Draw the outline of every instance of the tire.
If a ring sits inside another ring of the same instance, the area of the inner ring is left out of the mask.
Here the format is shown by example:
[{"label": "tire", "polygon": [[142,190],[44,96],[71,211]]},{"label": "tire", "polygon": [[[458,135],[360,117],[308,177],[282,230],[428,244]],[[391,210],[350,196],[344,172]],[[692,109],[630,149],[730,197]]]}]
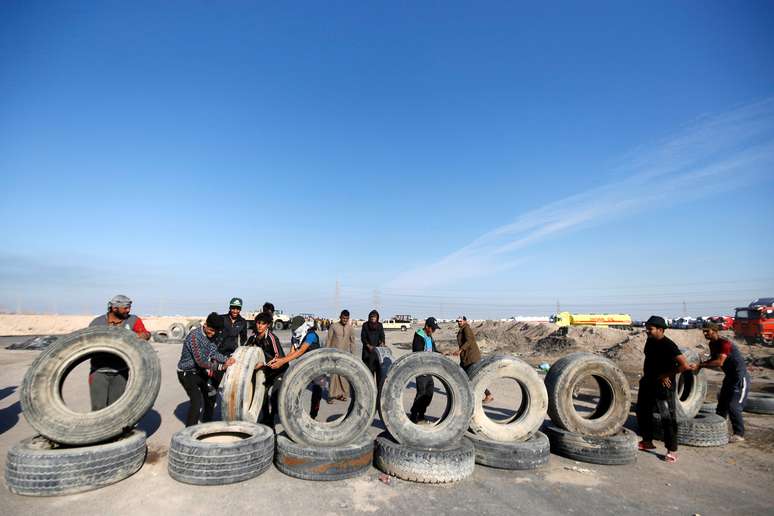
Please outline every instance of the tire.
[{"label": "tire", "polygon": [[[168,470],[171,478],[184,483],[198,485],[221,485],[243,481],[258,476],[269,468],[272,462],[274,451],[274,433],[269,427],[253,423],[243,422],[209,422],[185,428],[174,434],[171,441],[168,459]],[[219,443],[200,440],[204,437],[218,434],[245,434],[246,437],[235,442]]]},{"label": "tire", "polygon": [[168,336],[166,332],[162,331],[152,332],[152,338],[153,342],[161,343],[165,343],[168,342]]},{"label": "tire", "polygon": [[[532,366],[520,359],[510,356],[493,356],[480,361],[471,368],[469,375],[473,391],[474,409],[470,425],[471,430],[480,436],[490,440],[510,443],[514,441],[525,441],[540,428],[545,418],[548,406],[548,397],[545,385]],[[521,388],[523,401],[513,420],[503,423],[497,422],[488,417],[484,410],[483,401],[484,392],[490,382],[498,378],[509,378],[515,380]]]},{"label": "tire", "polygon": [[516,470],[529,470],[537,468],[547,463],[550,455],[550,446],[548,438],[544,433],[538,431],[527,439],[520,442],[499,442],[486,439],[472,433],[467,433],[466,437],[475,445],[475,463],[499,469]]},{"label": "tire", "polygon": [[262,370],[256,371],[254,366],[265,361],[264,353],[260,347],[243,347],[236,348],[232,355],[235,359],[236,363],[227,368],[219,387],[219,394],[221,401],[221,410],[222,418],[227,421],[245,421],[253,423],[257,422],[264,400],[266,392],[265,382],[265,375]]},{"label": "tire", "polygon": [[750,413],[765,414],[774,414],[774,395],[765,393],[750,393],[747,399],[743,410]]},{"label": "tire", "polygon": [[408,330],[407,326],[404,325],[400,327],[400,328],[402,332],[406,332]]},{"label": "tire", "polygon": [[[327,447],[340,446],[355,441],[367,431],[374,419],[376,402],[376,387],[373,376],[363,362],[350,354],[334,348],[324,348],[305,353],[300,359],[293,361],[284,375],[279,393],[278,406],[279,417],[285,432],[293,441],[315,447]],[[302,406],[302,394],[313,380],[321,375],[337,374],[347,378],[354,392],[352,405],[348,414],[343,418],[331,423],[321,423],[311,418],[308,412],[309,406]]]},{"label": "tire", "polygon": [[465,479],[473,473],[475,465],[475,450],[472,442],[468,439],[463,439],[451,446],[429,449],[422,449],[400,444],[384,434],[376,438],[374,465],[380,470],[392,476],[405,480],[422,483],[444,483],[453,482]]},{"label": "tire", "polygon": [[[384,381],[380,401],[380,416],[386,428],[396,441],[402,444],[419,448],[432,448],[448,446],[460,441],[468,428],[474,407],[473,391],[466,375],[458,364],[437,353],[420,352],[407,354],[394,361]],[[432,426],[428,425],[419,426],[411,422],[405,413],[402,399],[405,386],[418,375],[432,375],[437,378],[444,384],[449,402],[448,412],[438,424]]]},{"label": "tire", "polygon": [[[697,447],[702,447],[723,446],[728,444],[728,430],[725,418],[713,413],[700,413],[694,418],[686,420],[678,418],[677,443],[683,445]],[[661,426],[661,419],[659,414],[654,414],[654,436],[658,439],[663,439],[663,430]]]},{"label": "tire", "polygon": [[[545,380],[548,396],[548,414],[555,425],[570,432],[599,437],[614,436],[619,433],[627,419],[631,402],[631,393],[628,381],[620,368],[610,360],[590,353],[572,353],[560,359],[552,365],[547,374]],[[596,380],[600,390],[600,400],[593,414],[588,419],[581,416],[573,407],[573,393],[580,381],[590,376]]]},{"label": "tire", "polygon": [[374,440],[367,434],[361,435],[358,439],[348,444],[332,447],[311,447],[294,443],[283,433],[278,433],[275,460],[275,465],[279,471],[289,476],[305,480],[326,481],[341,480],[360,476],[369,470],[373,461],[374,447]]},{"label": "tire", "polygon": [[140,469],[144,461],[146,453],[146,435],[144,431],[135,429],[108,442],[91,446],[75,447],[60,447],[51,441],[40,436],[25,439],[12,447],[8,452],[5,470],[5,480],[10,491],[16,494],[30,496],[50,496],[70,494],[97,489],[120,481],[130,476]]},{"label": "tire", "polygon": [[187,329],[185,325],[181,323],[174,323],[170,325],[168,332],[170,339],[175,340],[183,340],[187,333]]},{"label": "tire", "polygon": [[284,329],[284,325],[283,322],[278,320],[273,323],[273,328],[275,331],[279,331]]},{"label": "tire", "polygon": [[[117,436],[134,426],[153,405],[159,392],[161,380],[161,366],[157,353],[149,344],[137,338],[133,332],[122,328],[94,327],[77,331],[62,337],[40,354],[27,371],[22,383],[20,399],[23,413],[28,422],[39,434],[57,443],[71,445],[83,445],[101,442]],[[124,394],[114,403],[99,411],[84,413],[76,413],[67,408],[62,398],[61,387],[66,376],[75,366],[97,351],[113,353],[123,359],[130,369]]]},{"label": "tire", "polygon": [[551,424],[547,424],[544,429],[549,439],[552,452],[571,459],[589,463],[607,465],[623,465],[635,462],[638,448],[638,436],[629,429],[624,428],[613,436],[590,436],[568,431]]},{"label": "tire", "polygon": [[706,402],[705,400],[705,403],[703,403],[699,412],[702,413],[715,413],[717,406],[717,402]]},{"label": "tire", "polygon": [[[393,363],[393,359],[391,349],[385,346],[377,346],[375,349],[379,360],[380,376],[382,383],[383,384],[378,386],[378,392],[381,392],[383,385],[385,379]],[[377,400],[377,405],[378,407],[379,400]]]},{"label": "tire", "polygon": [[[705,371],[700,371],[696,373],[689,371],[676,375],[676,381],[677,389],[675,406],[678,419],[692,419],[698,414],[707,395],[708,386]],[[695,351],[685,348],[679,348],[686,358],[689,364],[698,363],[700,362],[699,356]]]},{"label": "tire", "polygon": [[186,324],[186,335],[192,331],[196,329],[202,325],[200,321],[192,321]]}]

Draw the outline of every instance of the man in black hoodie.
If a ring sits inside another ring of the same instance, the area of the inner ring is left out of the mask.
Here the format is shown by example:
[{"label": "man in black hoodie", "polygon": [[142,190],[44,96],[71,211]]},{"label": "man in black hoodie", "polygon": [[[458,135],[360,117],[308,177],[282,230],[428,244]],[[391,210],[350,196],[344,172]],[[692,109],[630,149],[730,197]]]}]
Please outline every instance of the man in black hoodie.
[{"label": "man in black hoodie", "polygon": [[385,335],[383,326],[379,319],[379,314],[377,310],[372,310],[369,314],[368,321],[363,324],[361,332],[362,352],[362,360],[371,372],[376,375],[376,381],[377,387],[380,391],[382,382],[379,358],[376,348],[385,345]]}]

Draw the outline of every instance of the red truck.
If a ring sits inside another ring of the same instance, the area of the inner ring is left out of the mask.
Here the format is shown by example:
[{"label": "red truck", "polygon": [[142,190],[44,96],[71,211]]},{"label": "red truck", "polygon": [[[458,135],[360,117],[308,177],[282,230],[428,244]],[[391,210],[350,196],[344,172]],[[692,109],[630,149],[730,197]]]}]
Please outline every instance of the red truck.
[{"label": "red truck", "polygon": [[744,338],[747,343],[762,342],[768,345],[774,344],[774,298],[760,298],[750,304],[748,307],[737,307],[733,326],[735,337]]}]

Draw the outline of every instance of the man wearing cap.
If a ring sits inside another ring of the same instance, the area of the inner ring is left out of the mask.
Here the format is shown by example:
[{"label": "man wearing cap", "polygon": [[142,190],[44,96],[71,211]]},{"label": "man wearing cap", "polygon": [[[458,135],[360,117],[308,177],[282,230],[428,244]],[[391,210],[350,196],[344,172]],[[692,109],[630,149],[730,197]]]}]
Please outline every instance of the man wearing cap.
[{"label": "man wearing cap", "polygon": [[642,439],[638,446],[642,450],[653,450],[653,416],[654,410],[658,410],[663,430],[664,440],[667,450],[664,460],[669,463],[677,461],[677,422],[675,405],[676,375],[692,368],[678,347],[672,340],[665,336],[666,322],[662,317],[652,316],[645,322],[647,337],[644,349],[645,358],[642,377],[639,383],[639,388],[636,413],[639,430]]},{"label": "man wearing cap", "polygon": [[186,427],[198,424],[200,413],[202,422],[207,422],[212,420],[214,404],[209,402],[208,391],[208,377],[210,371],[221,371],[232,365],[236,360],[232,357],[227,357],[219,352],[215,341],[217,335],[223,328],[223,317],[213,311],[208,316],[203,326],[193,329],[184,339],[180,358],[177,367],[177,373],[179,381],[189,397],[190,404],[186,419]]},{"label": "man wearing cap", "polygon": [[[128,376],[128,365],[116,355],[109,353],[96,353],[91,357],[89,384],[92,412],[103,409],[117,400],[124,392]],[[97,317],[90,323],[89,327],[105,326],[125,328],[134,332],[139,339],[150,340],[150,334],[146,329],[141,319],[135,315],[130,314],[132,302],[126,295],[116,295],[108,302],[106,314]]]},{"label": "man wearing cap", "polygon": [[[355,353],[356,347],[355,335],[350,320],[350,312],[346,309],[341,311],[339,320],[331,325],[328,331],[326,343],[326,347],[331,348],[335,348],[353,354]],[[348,379],[340,375],[332,374],[330,380],[328,403],[332,403],[334,399],[343,401],[347,401],[350,391]]]},{"label": "man wearing cap", "polygon": [[[481,357],[481,353],[476,341],[474,333],[467,320],[465,315],[459,315],[456,320],[459,328],[456,338],[459,349],[450,354],[460,357],[460,365],[465,372],[469,374],[470,370],[474,364],[480,361]],[[491,403],[494,399],[489,390],[485,388],[483,403]]]},{"label": "man wearing cap", "polygon": [[692,366],[694,371],[698,371],[704,368],[720,368],[725,374],[718,397],[716,414],[730,419],[733,433],[728,442],[737,442],[744,441],[744,435],[745,431],[742,411],[748,395],[751,379],[747,369],[745,360],[738,348],[730,341],[719,336],[720,326],[715,323],[710,323],[704,326],[704,337],[709,341],[710,359]]},{"label": "man wearing cap", "polygon": [[241,315],[241,311],[243,303],[241,298],[235,297],[229,301],[229,313],[222,315],[224,323],[223,331],[220,335],[219,348],[219,352],[226,355],[230,355],[236,350],[238,346],[246,344],[247,338],[247,322]]},{"label": "man wearing cap", "polygon": [[[432,375],[420,375],[415,378],[416,388],[416,394],[410,412],[410,420],[417,424],[426,422],[425,415],[426,410],[432,401],[434,390],[434,383]],[[438,352],[436,345],[432,336],[433,332],[441,328],[434,317],[428,317],[423,327],[415,332],[412,343],[412,352]]]}]

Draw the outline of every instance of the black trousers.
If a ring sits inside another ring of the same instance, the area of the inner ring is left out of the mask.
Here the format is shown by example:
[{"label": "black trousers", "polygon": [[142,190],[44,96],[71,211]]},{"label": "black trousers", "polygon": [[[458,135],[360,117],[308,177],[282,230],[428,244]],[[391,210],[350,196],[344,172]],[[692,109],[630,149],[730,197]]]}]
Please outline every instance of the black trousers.
[{"label": "black trousers", "polygon": [[91,411],[97,411],[105,408],[119,399],[124,392],[128,378],[128,371],[120,372],[108,372],[94,371],[89,376],[89,386],[91,406]]},{"label": "black trousers", "polygon": [[[471,368],[476,364],[474,363],[470,364],[466,365],[468,366],[461,366],[465,373],[469,376]],[[487,389],[486,388],[484,392],[485,396],[490,396],[491,392]]]},{"label": "black trousers", "polygon": [[275,421],[275,416],[278,417],[278,398],[281,385],[282,377],[274,377],[266,386],[264,402],[259,417],[259,423],[272,427],[274,427]]},{"label": "black trousers", "polygon": [[201,422],[207,422],[212,421],[214,401],[210,404],[208,394],[208,378],[205,372],[196,371],[182,372],[178,371],[177,375],[179,380],[190,400],[190,405],[186,419],[186,427],[198,424],[201,412]]},{"label": "black trousers", "polygon": [[364,346],[361,357],[364,363],[375,377],[377,388],[377,400],[380,394],[383,381],[381,365],[379,361],[379,354],[375,351],[368,351],[366,347]]},{"label": "black trousers", "polygon": [[426,410],[432,401],[434,392],[434,383],[432,375],[421,375],[415,378],[416,388],[416,394],[410,413],[410,419],[413,423],[424,418]]},{"label": "black trousers", "polygon": [[716,414],[730,419],[734,435],[744,436],[745,430],[742,412],[749,393],[750,383],[751,379],[749,373],[745,372],[745,375],[740,377],[725,377],[718,395],[718,401],[716,410]]},{"label": "black trousers", "polygon": [[313,420],[317,417],[319,410],[322,397],[323,390],[321,386],[314,383],[311,388],[312,394],[311,401],[310,416]]},{"label": "black trousers", "polygon": [[668,451],[677,451],[677,420],[676,415],[674,382],[672,389],[666,389],[654,380],[642,378],[639,384],[639,389],[636,414],[640,434],[643,441],[652,441],[654,433],[654,424],[653,413],[658,410],[663,431],[664,442]]}]

